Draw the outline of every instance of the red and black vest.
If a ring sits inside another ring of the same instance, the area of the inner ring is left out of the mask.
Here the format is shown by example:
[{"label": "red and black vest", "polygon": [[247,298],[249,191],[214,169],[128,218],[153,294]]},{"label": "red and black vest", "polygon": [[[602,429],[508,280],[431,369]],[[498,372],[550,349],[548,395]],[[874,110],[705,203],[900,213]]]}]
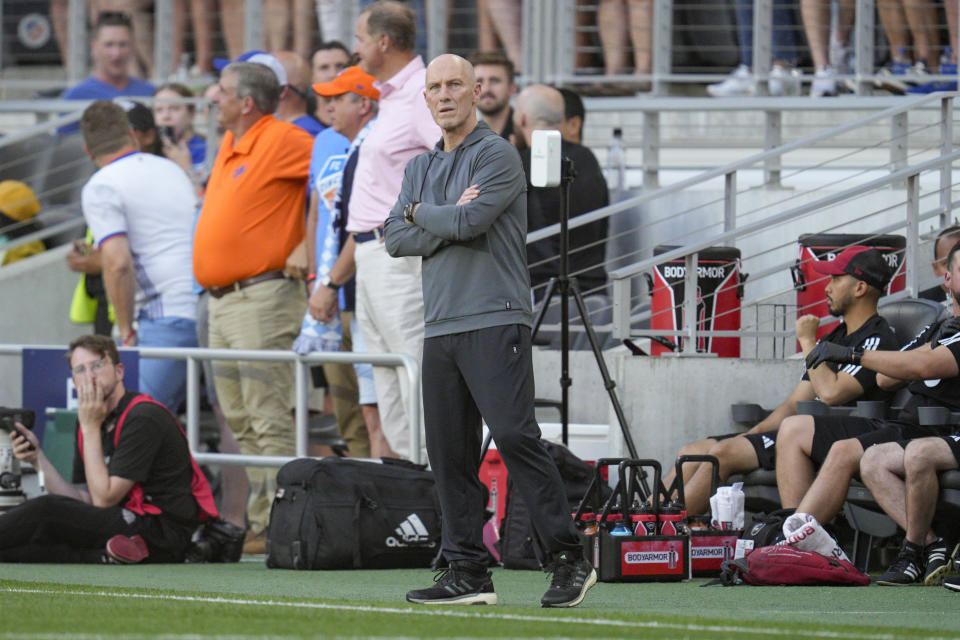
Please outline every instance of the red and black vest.
[{"label": "red and black vest", "polygon": [[[202,521],[218,517],[218,513],[209,483],[188,449],[192,468],[192,477],[191,488],[192,494],[199,508],[198,519]],[[158,515],[162,513],[161,509],[153,504],[145,502],[143,489],[139,483],[135,483],[126,496],[125,508],[139,515],[151,514]],[[167,407],[153,399],[146,394],[137,394],[129,403],[118,419],[114,431],[114,448],[118,445],[120,434],[126,418],[130,411],[137,405],[143,402],[149,402],[161,407],[169,414],[186,440],[186,435],[183,429]],[[83,435],[78,422],[77,433],[78,446],[81,458],[83,458]]]}]

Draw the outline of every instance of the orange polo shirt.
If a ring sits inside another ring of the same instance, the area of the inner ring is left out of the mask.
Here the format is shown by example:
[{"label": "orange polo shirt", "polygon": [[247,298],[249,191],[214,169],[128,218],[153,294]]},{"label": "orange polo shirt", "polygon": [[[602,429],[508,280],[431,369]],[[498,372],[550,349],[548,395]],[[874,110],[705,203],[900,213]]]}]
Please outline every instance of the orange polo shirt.
[{"label": "orange polo shirt", "polygon": [[313,138],[301,128],[268,115],[259,120],[235,143],[232,132],[225,133],[209,179],[202,209],[196,226],[193,249],[193,265],[195,278],[203,288],[220,287],[269,271],[283,269],[288,256],[305,235],[305,196]]}]

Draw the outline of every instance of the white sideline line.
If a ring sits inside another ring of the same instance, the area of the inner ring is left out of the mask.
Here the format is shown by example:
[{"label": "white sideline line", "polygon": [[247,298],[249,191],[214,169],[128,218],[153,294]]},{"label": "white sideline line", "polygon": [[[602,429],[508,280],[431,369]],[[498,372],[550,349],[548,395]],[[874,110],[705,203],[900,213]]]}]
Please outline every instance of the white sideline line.
[{"label": "white sideline line", "polygon": [[[777,630],[721,625],[697,624],[684,624],[652,621],[644,622],[597,618],[577,618],[495,613],[488,614],[423,607],[382,607],[309,602],[261,600],[164,594],[142,594],[121,592],[12,588],[0,588],[0,592],[51,595],[71,595],[220,604],[331,610],[344,611],[474,619],[492,618],[525,622],[549,622],[561,624],[588,625],[643,629],[673,629],[685,631],[711,632],[822,638],[884,640],[898,640],[899,636],[887,633],[859,633],[805,630]],[[930,640],[952,640],[958,637],[924,636]],[[923,633],[923,629],[917,629],[917,633]],[[40,636],[32,635],[27,637],[35,638]]]}]

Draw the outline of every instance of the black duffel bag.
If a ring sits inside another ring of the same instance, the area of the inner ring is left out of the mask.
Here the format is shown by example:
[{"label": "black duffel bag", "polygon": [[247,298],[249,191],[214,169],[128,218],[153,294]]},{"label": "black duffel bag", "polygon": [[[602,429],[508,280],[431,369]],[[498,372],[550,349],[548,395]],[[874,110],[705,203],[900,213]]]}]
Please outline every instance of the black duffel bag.
[{"label": "black duffel bag", "polygon": [[310,569],[410,568],[429,567],[440,546],[440,508],[433,475],[421,466],[404,461],[385,459],[383,463],[337,458],[294,460],[283,466],[277,474],[277,490],[271,511],[268,533],[266,565],[272,568]]}]

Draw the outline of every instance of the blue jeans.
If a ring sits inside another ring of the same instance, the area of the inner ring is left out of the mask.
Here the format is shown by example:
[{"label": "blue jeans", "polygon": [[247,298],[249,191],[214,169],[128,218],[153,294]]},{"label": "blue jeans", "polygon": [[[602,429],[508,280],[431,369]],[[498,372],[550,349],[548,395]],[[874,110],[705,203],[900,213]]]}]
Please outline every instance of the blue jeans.
[{"label": "blue jeans", "polygon": [[[800,23],[798,19],[796,3],[788,0],[774,0],[772,16],[772,61],[781,61],[795,67],[799,56],[798,52],[804,37],[799,34]],[[754,13],[752,0],[735,0],[736,19],[741,56],[741,63],[749,67],[753,67],[753,29]]]},{"label": "blue jeans", "polygon": [[[151,359],[141,359],[139,365],[140,372],[139,391],[149,395],[176,414],[185,397],[186,375],[186,362],[181,360]],[[197,347],[196,322],[190,319],[174,317],[155,319],[139,317],[138,345],[145,347]]]}]

